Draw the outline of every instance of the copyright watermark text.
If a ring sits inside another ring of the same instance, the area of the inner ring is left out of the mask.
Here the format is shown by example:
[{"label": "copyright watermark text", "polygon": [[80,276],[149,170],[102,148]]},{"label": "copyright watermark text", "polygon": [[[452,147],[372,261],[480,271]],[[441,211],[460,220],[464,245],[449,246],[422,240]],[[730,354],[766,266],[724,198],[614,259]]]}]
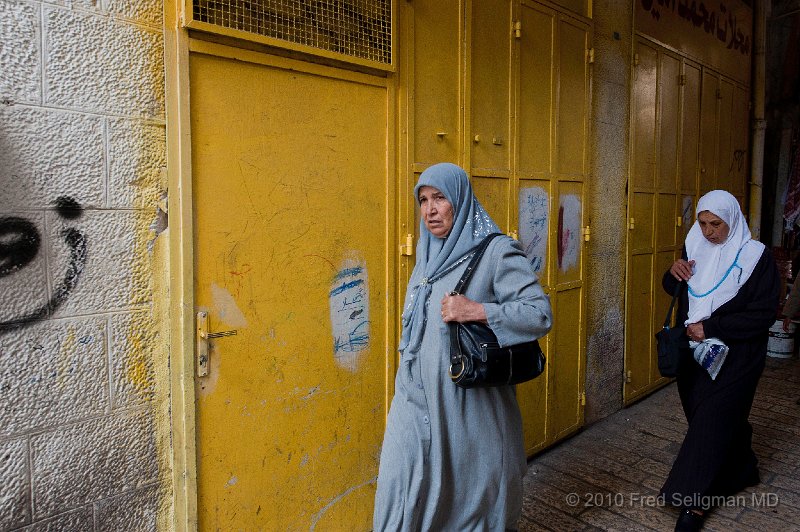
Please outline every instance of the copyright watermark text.
[{"label": "copyright watermark text", "polygon": [[573,492],[565,495],[565,502],[569,507],[660,507],[668,505],[699,508],[722,507],[733,507],[770,508],[778,506],[780,502],[778,494],[769,492],[754,493],[731,496],[702,496],[698,495],[688,496],[674,495],[670,497],[643,493],[597,492],[589,492],[581,493]]}]

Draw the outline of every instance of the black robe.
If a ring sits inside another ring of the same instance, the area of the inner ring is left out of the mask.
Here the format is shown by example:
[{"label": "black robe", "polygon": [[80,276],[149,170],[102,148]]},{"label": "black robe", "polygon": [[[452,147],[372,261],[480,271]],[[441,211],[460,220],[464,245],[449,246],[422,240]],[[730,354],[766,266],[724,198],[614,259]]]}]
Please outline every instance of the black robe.
[{"label": "black robe", "polygon": [[[718,338],[729,347],[728,355],[715,381],[694,359],[691,350],[683,350],[677,384],[688,427],[683,443],[661,492],[667,504],[690,507],[706,507],[713,503],[712,496],[728,496],[759,482],[757,460],[751,446],[752,428],[748,419],[755,391],[765,364],[769,329],[775,322],[779,300],[780,279],[771,251],[765,249],[752,274],[732,299],[715,310],[703,323],[705,338]],[[677,323],[685,323],[688,311],[688,294],[684,283],[679,302]],[[663,288],[672,296],[677,281],[667,270],[662,281]]]}]

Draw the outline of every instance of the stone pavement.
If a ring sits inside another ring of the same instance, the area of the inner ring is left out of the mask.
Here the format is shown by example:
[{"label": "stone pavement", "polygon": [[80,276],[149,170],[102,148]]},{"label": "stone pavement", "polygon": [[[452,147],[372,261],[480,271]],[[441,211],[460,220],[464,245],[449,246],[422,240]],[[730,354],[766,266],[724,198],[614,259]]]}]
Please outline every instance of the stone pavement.
[{"label": "stone pavement", "polygon": [[[643,400],[600,421],[531,459],[525,481],[525,496],[520,531],[548,530],[561,531],[596,530],[649,530],[672,531],[678,510],[657,500],[656,495],[668,473],[682,441],[686,427],[675,384],[671,383]],[[731,499],[708,515],[704,531],[761,530],[773,532],[800,529],[800,362],[797,358],[787,359],[768,358],[765,371],[761,379],[750,417],[754,432],[753,445],[759,460],[761,483]]]}]

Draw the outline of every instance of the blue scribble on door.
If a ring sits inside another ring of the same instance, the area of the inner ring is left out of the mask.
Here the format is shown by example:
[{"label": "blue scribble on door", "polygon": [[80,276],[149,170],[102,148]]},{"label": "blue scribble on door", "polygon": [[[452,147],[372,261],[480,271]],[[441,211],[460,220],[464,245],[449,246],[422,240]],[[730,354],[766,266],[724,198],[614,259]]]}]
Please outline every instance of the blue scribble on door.
[{"label": "blue scribble on door", "polygon": [[334,357],[338,365],[352,371],[356,371],[359,355],[368,347],[370,338],[369,321],[369,297],[367,273],[363,264],[354,264],[350,261],[347,265],[337,273],[332,282],[329,294],[329,304],[333,338]]},{"label": "blue scribble on door", "polygon": [[549,205],[547,192],[542,187],[529,187],[519,189],[519,235],[522,245],[535,273],[539,272],[544,268],[547,248],[548,230],[548,215]]}]

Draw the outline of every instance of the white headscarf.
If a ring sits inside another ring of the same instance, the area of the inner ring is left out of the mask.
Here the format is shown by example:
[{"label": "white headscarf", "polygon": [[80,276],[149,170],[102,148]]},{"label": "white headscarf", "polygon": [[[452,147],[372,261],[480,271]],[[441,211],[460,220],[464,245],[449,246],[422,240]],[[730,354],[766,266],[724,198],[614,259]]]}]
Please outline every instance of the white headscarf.
[{"label": "white headscarf", "polygon": [[420,220],[420,236],[416,250],[416,263],[408,285],[402,317],[402,333],[399,349],[402,353],[407,349],[413,351],[418,347],[425,324],[426,316],[426,304],[431,292],[431,284],[448,272],[465,258],[473,248],[479,244],[484,237],[491,233],[500,232],[498,227],[481,205],[474,194],[466,172],[457,165],[449,163],[440,163],[427,168],[420,176],[414,191],[416,202],[419,197],[419,189],[424,186],[430,186],[440,191],[451,204],[453,208],[453,225],[448,235],[443,239],[435,237],[425,226],[424,220]]},{"label": "white headscarf", "polygon": [[752,240],[749,228],[736,198],[726,191],[714,190],[701,197],[696,208],[697,217],[702,211],[709,211],[724,221],[729,227],[729,233],[726,241],[720,244],[711,243],[704,237],[697,219],[688,233],[685,244],[688,259],[695,261],[693,274],[689,282],[689,309],[686,324],[696,323],[708,318],[718,308],[733,298],[752,273],[765,248],[763,243]]}]

